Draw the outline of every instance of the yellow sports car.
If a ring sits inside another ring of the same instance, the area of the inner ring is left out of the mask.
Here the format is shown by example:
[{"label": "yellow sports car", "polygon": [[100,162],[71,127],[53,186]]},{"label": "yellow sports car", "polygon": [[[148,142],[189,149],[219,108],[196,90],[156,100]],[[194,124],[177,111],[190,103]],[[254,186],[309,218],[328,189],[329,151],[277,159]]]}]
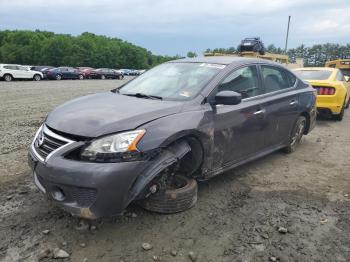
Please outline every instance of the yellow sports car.
[{"label": "yellow sports car", "polygon": [[350,87],[349,77],[344,77],[342,73],[339,69],[335,68],[317,67],[309,67],[307,68],[301,68],[293,70],[295,74],[299,76],[302,79],[310,83],[317,91],[317,109],[320,114],[327,114],[332,116],[335,120],[342,121],[344,114],[344,110],[349,107]]}]

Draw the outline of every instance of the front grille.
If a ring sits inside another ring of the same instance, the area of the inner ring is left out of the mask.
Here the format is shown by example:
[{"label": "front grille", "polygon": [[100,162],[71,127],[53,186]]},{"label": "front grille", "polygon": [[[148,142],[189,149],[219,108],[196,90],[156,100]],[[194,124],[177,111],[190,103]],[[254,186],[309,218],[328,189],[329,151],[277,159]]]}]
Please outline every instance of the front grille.
[{"label": "front grille", "polygon": [[34,142],[34,148],[36,152],[39,156],[45,160],[47,156],[56,150],[67,144],[68,144],[69,140],[61,136],[56,134],[45,126],[44,126],[37,136]]},{"label": "front grille", "polygon": [[82,207],[88,207],[94,203],[96,199],[97,195],[97,191],[94,189],[85,188],[75,187],[71,187],[71,191],[70,194],[72,198],[73,201],[77,202],[78,205]]}]

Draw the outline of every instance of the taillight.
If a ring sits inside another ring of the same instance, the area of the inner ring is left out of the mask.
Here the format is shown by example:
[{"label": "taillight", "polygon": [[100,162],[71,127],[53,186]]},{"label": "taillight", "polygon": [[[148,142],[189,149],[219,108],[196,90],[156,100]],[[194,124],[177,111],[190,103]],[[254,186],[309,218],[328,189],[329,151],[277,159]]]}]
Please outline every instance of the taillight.
[{"label": "taillight", "polygon": [[335,88],[331,87],[324,87],[318,86],[314,86],[314,87],[317,91],[317,95],[334,95],[336,91]]}]

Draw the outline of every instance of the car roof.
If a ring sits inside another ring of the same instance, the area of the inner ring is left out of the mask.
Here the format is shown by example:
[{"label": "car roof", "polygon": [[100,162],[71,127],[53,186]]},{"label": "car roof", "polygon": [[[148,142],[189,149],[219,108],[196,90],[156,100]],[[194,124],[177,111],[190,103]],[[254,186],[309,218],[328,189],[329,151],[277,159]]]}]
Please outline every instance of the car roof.
[{"label": "car roof", "polygon": [[322,70],[327,71],[331,71],[333,72],[338,70],[337,68],[325,67],[303,67],[305,68],[301,68],[293,69],[293,71],[320,71]]},{"label": "car roof", "polygon": [[265,59],[252,58],[231,56],[204,56],[202,57],[190,58],[186,58],[170,61],[168,62],[174,62],[195,63],[206,63],[221,64],[225,65],[236,64],[238,65],[246,63],[262,63],[281,66],[282,65]]}]

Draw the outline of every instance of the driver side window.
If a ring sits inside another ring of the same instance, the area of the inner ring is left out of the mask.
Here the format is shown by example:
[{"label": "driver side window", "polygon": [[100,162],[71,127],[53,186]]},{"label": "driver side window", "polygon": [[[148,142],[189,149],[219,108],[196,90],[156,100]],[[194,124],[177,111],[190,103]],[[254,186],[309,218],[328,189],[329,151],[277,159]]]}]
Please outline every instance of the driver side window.
[{"label": "driver side window", "polygon": [[259,85],[258,78],[258,72],[256,66],[247,66],[249,67],[244,67],[236,70],[230,73],[222,82],[218,87],[218,92],[223,91],[234,91],[241,94],[243,99],[256,96],[262,94],[262,91]]}]

